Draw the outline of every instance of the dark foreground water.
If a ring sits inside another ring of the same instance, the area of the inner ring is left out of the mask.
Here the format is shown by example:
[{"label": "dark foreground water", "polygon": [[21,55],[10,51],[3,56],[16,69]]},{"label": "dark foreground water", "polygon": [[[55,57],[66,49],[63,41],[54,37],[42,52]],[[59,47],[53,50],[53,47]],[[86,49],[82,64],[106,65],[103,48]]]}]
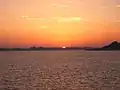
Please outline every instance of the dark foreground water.
[{"label": "dark foreground water", "polygon": [[120,51],[98,51],[100,52],[94,51],[44,51],[18,52],[13,51],[11,52],[0,52],[0,90],[120,90]]}]

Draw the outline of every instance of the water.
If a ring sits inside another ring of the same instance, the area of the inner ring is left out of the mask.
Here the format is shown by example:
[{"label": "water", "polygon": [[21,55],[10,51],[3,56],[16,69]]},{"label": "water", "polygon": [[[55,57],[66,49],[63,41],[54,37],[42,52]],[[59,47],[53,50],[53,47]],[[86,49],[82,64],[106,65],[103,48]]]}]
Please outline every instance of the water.
[{"label": "water", "polygon": [[22,52],[16,51],[13,51],[9,52],[0,52],[0,90],[120,90],[120,51],[30,51]]}]

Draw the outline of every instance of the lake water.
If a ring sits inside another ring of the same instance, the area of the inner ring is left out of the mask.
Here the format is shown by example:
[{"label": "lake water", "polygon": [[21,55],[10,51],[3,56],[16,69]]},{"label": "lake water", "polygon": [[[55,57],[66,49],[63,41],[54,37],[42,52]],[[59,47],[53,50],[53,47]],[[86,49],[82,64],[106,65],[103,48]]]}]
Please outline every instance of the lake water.
[{"label": "lake water", "polygon": [[79,51],[28,51],[23,51],[25,52],[20,51],[0,52],[0,90],[120,90],[120,51],[81,51],[77,50]]}]

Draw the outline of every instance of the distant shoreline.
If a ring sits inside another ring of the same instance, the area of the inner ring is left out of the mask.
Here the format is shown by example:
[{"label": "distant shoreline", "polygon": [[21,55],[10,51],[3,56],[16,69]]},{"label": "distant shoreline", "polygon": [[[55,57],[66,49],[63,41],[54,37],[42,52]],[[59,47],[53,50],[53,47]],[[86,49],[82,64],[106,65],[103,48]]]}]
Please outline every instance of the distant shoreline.
[{"label": "distant shoreline", "polygon": [[81,48],[43,48],[39,49],[37,48],[33,49],[25,48],[18,48],[20,49],[12,48],[13,49],[9,48],[5,49],[7,48],[1,48],[0,51],[55,51],[60,50],[60,51],[73,50],[85,50]]},{"label": "distant shoreline", "polygon": [[113,41],[113,42],[107,45],[100,48],[86,47],[37,47],[23,48],[0,48],[0,51],[49,51],[62,50],[62,51],[69,50],[79,50],[92,51],[120,51],[120,43],[116,41]]},{"label": "distant shoreline", "polygon": [[0,48],[0,51],[75,51],[73,50],[80,51],[78,50],[85,51],[120,51],[119,49],[117,50],[113,50],[115,49],[111,50],[99,49],[71,49],[73,48],[69,49],[52,49],[54,48],[50,49],[51,48],[47,49],[49,48],[45,49],[3,49],[1,50]]}]

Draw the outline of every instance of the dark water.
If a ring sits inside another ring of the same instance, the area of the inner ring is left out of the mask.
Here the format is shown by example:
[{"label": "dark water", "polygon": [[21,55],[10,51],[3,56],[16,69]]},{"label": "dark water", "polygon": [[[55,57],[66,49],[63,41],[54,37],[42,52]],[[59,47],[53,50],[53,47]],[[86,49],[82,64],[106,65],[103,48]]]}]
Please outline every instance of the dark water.
[{"label": "dark water", "polygon": [[18,52],[12,51],[14,52],[0,52],[0,90],[120,90],[120,51],[98,51],[100,52],[94,51],[44,51]]}]

